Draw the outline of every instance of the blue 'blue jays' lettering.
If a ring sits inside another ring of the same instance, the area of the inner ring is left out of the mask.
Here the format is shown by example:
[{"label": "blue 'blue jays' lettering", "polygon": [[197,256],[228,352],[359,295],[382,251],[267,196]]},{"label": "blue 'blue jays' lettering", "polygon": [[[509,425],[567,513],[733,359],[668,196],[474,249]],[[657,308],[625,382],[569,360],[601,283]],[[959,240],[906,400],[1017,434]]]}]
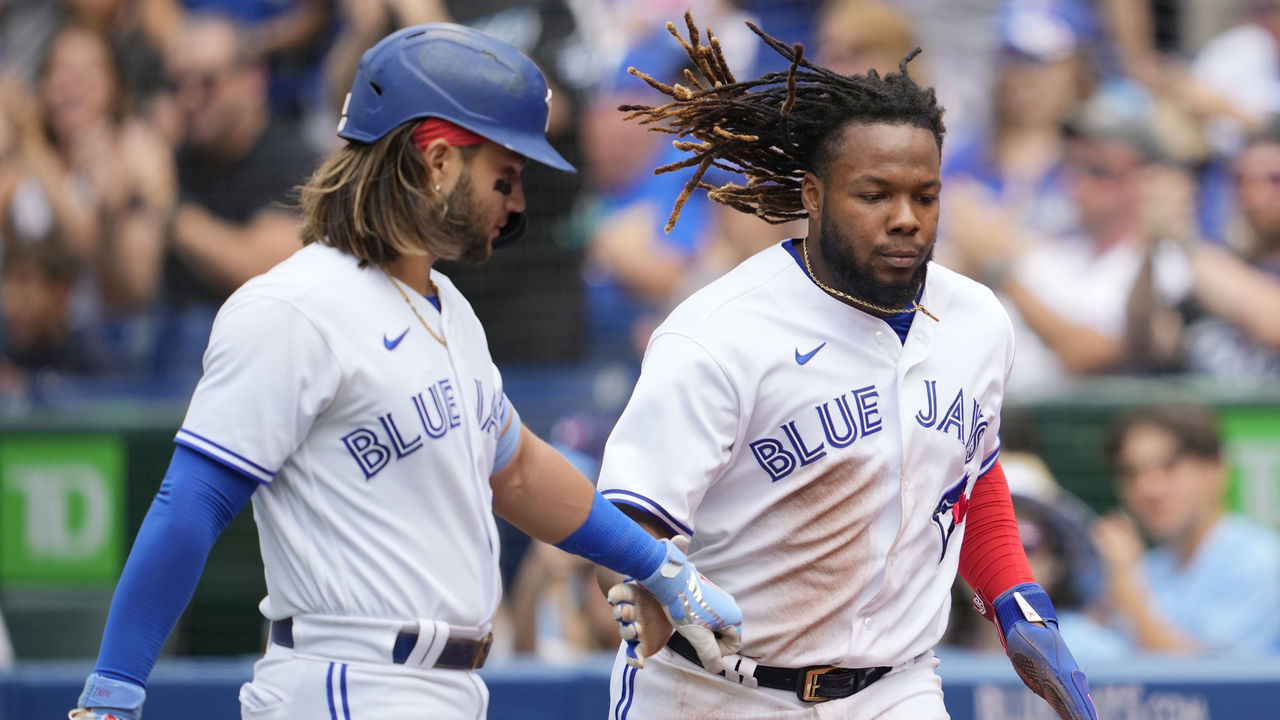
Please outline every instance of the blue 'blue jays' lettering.
[{"label": "blue 'blue jays' lettering", "polygon": [[[425,444],[424,435],[433,440],[443,437],[452,429],[462,426],[462,416],[455,391],[449,378],[443,378],[410,398],[416,413],[418,430],[410,430],[412,421],[405,425],[400,424],[390,411],[377,416],[378,423],[371,427],[361,426],[343,436],[343,443],[367,479],[371,479],[394,459],[398,460],[423,448]],[[477,423],[482,430],[496,434],[497,419],[503,416],[504,395],[500,392],[494,393],[487,415],[483,409],[483,385],[477,380]]]},{"label": "blue 'blue jays' lettering", "polygon": [[[860,438],[877,433],[882,429],[883,419],[878,405],[879,395],[875,386],[871,385],[851,391],[814,407],[822,432],[823,441],[816,437],[806,438],[794,418],[778,426],[785,440],[774,437],[759,438],[748,445],[757,461],[774,482],[785,478],[798,467],[810,464],[825,456],[828,444],[835,448],[847,447]],[[837,422],[833,416],[832,405],[840,416]]]},{"label": "blue 'blue jays' lettering", "polygon": [[484,387],[480,380],[475,380],[476,398],[476,417],[478,427],[484,432],[492,434],[496,438],[501,429],[499,422],[505,413],[505,394],[495,389],[488,401],[489,410],[485,412],[486,399],[484,395]]},{"label": "blue 'blue jays' lettering", "polygon": [[916,420],[923,428],[929,428],[933,426],[937,419],[937,397],[936,380],[925,380],[926,404],[928,413],[927,416],[923,410],[916,414]]},{"label": "blue 'blue jays' lettering", "polygon": [[395,451],[397,459],[401,458],[423,447],[422,436],[418,435],[411,440],[406,442],[397,427],[391,414],[387,413],[379,417],[380,421],[388,436]]},{"label": "blue 'blue jays' lettering", "polygon": [[980,404],[974,396],[972,400],[968,429],[965,429],[965,396],[963,388],[959,389],[945,412],[939,414],[938,409],[937,380],[925,380],[925,408],[917,413],[915,418],[920,427],[929,428],[936,427],[937,431],[947,434],[953,434],[964,445],[966,453],[966,463],[972,460],[979,447],[988,425]]},{"label": "blue 'blue jays' lettering", "polygon": [[389,462],[391,454],[387,446],[379,442],[377,434],[365,428],[360,428],[345,435],[342,439],[348,450],[356,460],[365,475],[366,479],[371,478]]},{"label": "blue 'blue jays' lettering", "polygon": [[[825,402],[817,408],[823,431],[828,443],[837,448],[842,448],[851,445],[858,437],[858,426],[850,409],[847,397],[843,395],[832,400]],[[834,403],[840,415],[840,427],[838,430],[831,414],[831,406]]]}]

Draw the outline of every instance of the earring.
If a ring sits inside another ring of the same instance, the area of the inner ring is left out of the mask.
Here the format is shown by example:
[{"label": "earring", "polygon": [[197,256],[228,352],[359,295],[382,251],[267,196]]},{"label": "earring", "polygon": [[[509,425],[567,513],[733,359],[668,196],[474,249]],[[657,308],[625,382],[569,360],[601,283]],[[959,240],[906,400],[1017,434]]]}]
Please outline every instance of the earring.
[{"label": "earring", "polygon": [[433,187],[436,192],[440,192],[442,188],[441,184],[437,184]]}]

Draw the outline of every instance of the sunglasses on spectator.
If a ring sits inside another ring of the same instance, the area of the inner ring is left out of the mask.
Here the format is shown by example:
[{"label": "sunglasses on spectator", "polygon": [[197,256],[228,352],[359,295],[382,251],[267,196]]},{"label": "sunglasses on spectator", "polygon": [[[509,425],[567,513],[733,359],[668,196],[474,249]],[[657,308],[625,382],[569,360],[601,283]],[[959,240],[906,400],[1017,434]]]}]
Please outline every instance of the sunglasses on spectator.
[{"label": "sunglasses on spectator", "polygon": [[205,95],[212,94],[231,71],[229,68],[217,71],[207,72],[191,72],[174,74],[166,78],[165,85],[168,91],[175,93],[180,93],[189,88],[194,88]]}]

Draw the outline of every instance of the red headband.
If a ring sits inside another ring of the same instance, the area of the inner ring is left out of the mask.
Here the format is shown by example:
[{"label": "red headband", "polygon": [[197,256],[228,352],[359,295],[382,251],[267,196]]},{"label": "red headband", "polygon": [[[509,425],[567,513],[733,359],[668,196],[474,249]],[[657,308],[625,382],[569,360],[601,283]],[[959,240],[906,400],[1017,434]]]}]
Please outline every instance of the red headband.
[{"label": "red headband", "polygon": [[451,122],[440,118],[427,118],[413,132],[412,138],[419,151],[423,151],[434,140],[440,138],[445,140],[451,145],[457,147],[475,145],[488,141],[486,138]]}]

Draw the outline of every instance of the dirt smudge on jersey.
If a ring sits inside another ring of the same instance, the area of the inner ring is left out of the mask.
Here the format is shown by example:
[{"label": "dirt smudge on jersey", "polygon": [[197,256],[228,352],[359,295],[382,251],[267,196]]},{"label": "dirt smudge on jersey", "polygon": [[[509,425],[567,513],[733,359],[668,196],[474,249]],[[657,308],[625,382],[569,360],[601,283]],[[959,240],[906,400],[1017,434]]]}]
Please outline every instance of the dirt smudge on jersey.
[{"label": "dirt smudge on jersey", "polygon": [[750,625],[744,628],[748,654],[765,662],[804,657],[815,663],[830,660],[832,652],[843,647],[850,634],[852,598],[877,574],[869,528],[882,509],[881,495],[873,486],[879,473],[869,472],[851,460],[834,465],[808,483],[794,487],[748,524],[735,542],[751,545],[748,556],[759,570],[759,581],[737,596]]}]

